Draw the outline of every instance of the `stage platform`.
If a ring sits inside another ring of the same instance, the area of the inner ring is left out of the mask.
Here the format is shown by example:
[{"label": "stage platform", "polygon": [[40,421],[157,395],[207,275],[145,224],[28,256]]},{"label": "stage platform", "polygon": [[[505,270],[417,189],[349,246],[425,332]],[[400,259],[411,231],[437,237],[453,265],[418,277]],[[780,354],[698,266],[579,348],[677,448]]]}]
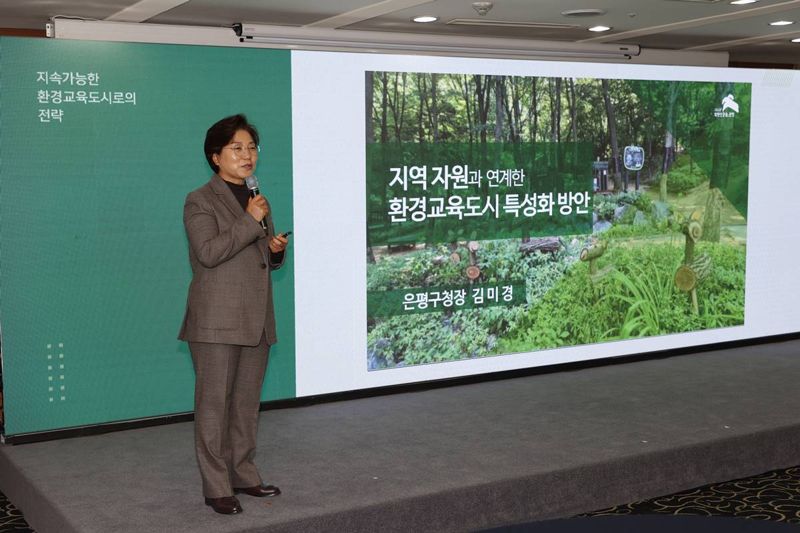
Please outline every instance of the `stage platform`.
[{"label": "stage platform", "polygon": [[87,437],[13,446],[0,446],[0,486],[37,532],[237,532],[340,531],[344,532],[467,531],[571,515],[799,464],[800,456],[800,339],[674,357],[354,400],[262,412],[257,460],[266,482],[279,485],[285,494],[265,501],[241,495],[243,515],[219,516],[204,505],[194,456],[192,423],[181,423]]}]

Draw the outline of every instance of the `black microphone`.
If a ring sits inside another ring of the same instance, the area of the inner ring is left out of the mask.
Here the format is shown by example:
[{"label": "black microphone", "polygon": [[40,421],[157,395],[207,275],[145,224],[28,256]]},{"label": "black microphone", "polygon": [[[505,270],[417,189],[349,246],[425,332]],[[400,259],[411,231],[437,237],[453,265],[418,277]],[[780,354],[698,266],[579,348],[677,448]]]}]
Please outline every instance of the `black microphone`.
[{"label": "black microphone", "polygon": [[[250,196],[251,198],[256,196],[260,194],[257,178],[253,174],[245,179],[246,185],[249,190]],[[260,224],[262,228],[265,232],[268,231],[268,228],[265,220],[266,216],[260,220]]]}]

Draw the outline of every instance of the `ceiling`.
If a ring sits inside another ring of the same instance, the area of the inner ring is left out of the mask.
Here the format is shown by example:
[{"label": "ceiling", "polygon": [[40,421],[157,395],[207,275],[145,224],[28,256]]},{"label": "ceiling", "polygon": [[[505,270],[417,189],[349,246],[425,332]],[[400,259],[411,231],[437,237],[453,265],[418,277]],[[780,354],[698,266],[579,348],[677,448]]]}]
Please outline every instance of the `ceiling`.
[{"label": "ceiling", "polygon": [[[790,40],[800,37],[800,0],[762,0],[746,5],[732,5],[729,0],[495,0],[489,12],[480,16],[470,0],[142,0],[75,1],[71,0],[3,0],[0,4],[0,28],[41,29],[51,17],[61,16],[161,24],[228,27],[237,22],[244,22],[317,28],[498,37],[560,41],[637,44],[643,47],[676,50],[728,51],[732,62],[800,66],[800,44]],[[604,13],[590,16],[564,16],[566,10],[598,9]],[[439,20],[429,24],[414,23],[410,20],[417,15],[435,15]],[[596,25],[610,26],[612,30],[602,33],[589,33],[588,28]],[[769,26],[770,22],[780,20],[794,21],[791,26]]]}]

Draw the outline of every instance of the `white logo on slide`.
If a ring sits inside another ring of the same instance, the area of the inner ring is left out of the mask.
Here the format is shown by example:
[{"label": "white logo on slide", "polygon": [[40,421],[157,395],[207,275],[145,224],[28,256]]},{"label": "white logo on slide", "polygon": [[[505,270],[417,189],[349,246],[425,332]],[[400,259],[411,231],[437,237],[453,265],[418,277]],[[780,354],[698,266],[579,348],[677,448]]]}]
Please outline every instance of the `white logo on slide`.
[{"label": "white logo on slide", "polygon": [[725,111],[726,109],[730,109],[737,114],[739,111],[739,105],[734,100],[734,96],[730,94],[722,99],[722,111]]},{"label": "white logo on slide", "polygon": [[722,99],[720,108],[715,109],[714,116],[718,118],[733,118],[735,114],[739,112],[739,104],[735,100],[733,94],[729,94]]}]

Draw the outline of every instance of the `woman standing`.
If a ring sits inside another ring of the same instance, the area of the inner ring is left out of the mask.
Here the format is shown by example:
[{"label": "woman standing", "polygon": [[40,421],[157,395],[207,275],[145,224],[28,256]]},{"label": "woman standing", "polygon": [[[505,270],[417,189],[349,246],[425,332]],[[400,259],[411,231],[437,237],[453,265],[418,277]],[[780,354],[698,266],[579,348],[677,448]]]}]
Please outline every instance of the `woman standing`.
[{"label": "woman standing", "polygon": [[206,158],[215,174],[208,183],[188,194],[184,208],[184,223],[189,243],[189,257],[193,273],[188,295],[186,311],[179,339],[188,341],[196,374],[195,397],[195,448],[203,484],[205,503],[218,513],[235,514],[243,511],[235,492],[258,497],[279,495],[280,491],[275,485],[264,485],[254,462],[261,390],[270,347],[276,340],[270,272],[282,265],[287,238],[274,233],[269,203],[261,194],[251,198],[244,180],[255,172],[259,154],[259,135],[242,114],[222,119],[208,129],[204,146]]}]

